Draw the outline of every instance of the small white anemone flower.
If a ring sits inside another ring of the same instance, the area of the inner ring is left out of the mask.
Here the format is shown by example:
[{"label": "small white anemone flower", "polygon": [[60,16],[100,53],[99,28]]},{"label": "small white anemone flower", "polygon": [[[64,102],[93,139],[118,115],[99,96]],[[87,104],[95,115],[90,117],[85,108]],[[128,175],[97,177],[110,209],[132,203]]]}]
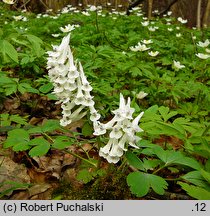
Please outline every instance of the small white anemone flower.
[{"label": "small white anemone flower", "polygon": [[170,32],[172,32],[174,30],[171,28],[166,29]]},{"label": "small white anemone flower", "polygon": [[199,41],[197,44],[200,48],[201,47],[205,48],[209,46],[210,42],[207,38],[204,42]]},{"label": "small white anemone flower", "polygon": [[159,53],[158,51],[151,51],[147,53],[149,54],[149,55],[153,57],[157,56]]},{"label": "small white anemone flower", "polygon": [[143,21],[145,22],[141,22],[142,26],[146,27],[147,26],[149,25],[149,21]]},{"label": "small white anemone flower", "polygon": [[169,16],[173,15],[172,14],[172,11],[168,11],[167,14]]},{"label": "small white anemone flower", "polygon": [[185,20],[180,17],[179,16],[177,20],[181,23],[184,24],[186,24],[188,22],[187,19]]},{"label": "small white anemone flower", "polygon": [[194,54],[199,58],[202,59],[206,59],[210,58],[210,55],[208,54],[200,53],[196,53],[198,54]]},{"label": "small white anemone flower", "polygon": [[4,3],[9,4],[13,4],[17,1],[15,0],[3,0]]},{"label": "small white anemone flower", "polygon": [[210,49],[206,48],[205,51],[208,53],[210,53]]},{"label": "small white anemone flower", "polygon": [[91,14],[86,11],[82,11],[82,14],[86,16],[91,16],[89,15]]},{"label": "small white anemone flower", "polygon": [[64,33],[70,32],[74,30],[76,26],[75,25],[71,25],[70,24],[66,25],[63,29],[63,27],[60,27],[60,30]]},{"label": "small white anemone flower", "polygon": [[137,45],[133,47],[132,45],[130,48],[130,50],[135,52],[140,51],[145,51],[149,49],[151,49],[144,44],[141,44],[139,41]]},{"label": "small white anemone flower", "polygon": [[20,15],[18,16],[14,16],[12,17],[16,20],[14,21],[18,21],[23,20],[24,16]]},{"label": "small white anemone flower", "polygon": [[177,33],[176,36],[177,38],[178,36],[178,38],[182,36],[182,34],[181,33]]},{"label": "small white anemone flower", "polygon": [[152,43],[154,42],[150,39],[148,40],[142,40],[141,42],[147,45]]},{"label": "small white anemone flower", "polygon": [[149,94],[144,92],[145,91],[140,91],[136,96],[137,99],[142,99],[144,98]]},{"label": "small white anemone flower", "polygon": [[178,70],[184,68],[186,67],[183,65],[180,65],[182,64],[178,61],[175,61],[174,59],[173,64],[175,68],[176,69]]},{"label": "small white anemone flower", "polygon": [[152,32],[156,31],[156,28],[154,27],[148,27],[148,30]]},{"label": "small white anemone flower", "polygon": [[91,5],[89,9],[89,11],[96,11],[97,9],[97,7],[93,5]]},{"label": "small white anemone flower", "polygon": [[52,34],[53,37],[59,37],[61,35],[59,34]]}]

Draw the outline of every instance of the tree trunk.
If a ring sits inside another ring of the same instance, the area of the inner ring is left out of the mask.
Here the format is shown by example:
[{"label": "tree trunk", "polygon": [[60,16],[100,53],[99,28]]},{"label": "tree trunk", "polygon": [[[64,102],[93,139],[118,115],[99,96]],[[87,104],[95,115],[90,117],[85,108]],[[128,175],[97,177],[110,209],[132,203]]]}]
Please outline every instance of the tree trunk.
[{"label": "tree trunk", "polygon": [[153,4],[153,0],[148,0],[148,19],[151,19],[152,17],[152,12]]},{"label": "tree trunk", "polygon": [[203,27],[210,27],[210,0],[207,0],[207,5],[204,13],[203,22]]},{"label": "tree trunk", "polygon": [[196,26],[199,30],[201,27],[201,6],[202,0],[198,0],[197,11],[197,15]]}]

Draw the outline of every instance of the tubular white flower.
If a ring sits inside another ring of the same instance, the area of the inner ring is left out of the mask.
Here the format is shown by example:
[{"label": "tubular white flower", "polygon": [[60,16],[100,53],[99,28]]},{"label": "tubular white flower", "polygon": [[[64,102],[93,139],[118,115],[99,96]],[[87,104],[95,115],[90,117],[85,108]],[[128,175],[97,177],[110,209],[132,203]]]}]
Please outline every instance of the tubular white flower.
[{"label": "tubular white flower", "polygon": [[121,138],[123,134],[120,127],[116,126],[114,126],[109,136],[110,138],[114,138],[117,139]]},{"label": "tubular white flower", "polygon": [[[115,115],[110,121],[105,124],[101,124],[99,122],[95,123],[94,129],[95,129],[94,135],[106,134],[106,130],[111,130],[109,137],[110,137],[109,141],[105,147],[101,148],[100,147],[99,155],[103,157],[110,163],[115,163],[119,161],[121,156],[122,156],[124,151],[127,151],[127,146],[130,146],[135,148],[139,148],[136,144],[141,138],[135,135],[135,133],[144,131],[138,126],[139,119],[140,120],[144,113],[145,112],[141,112],[134,120],[132,116],[134,109],[130,107],[131,102],[129,97],[126,104],[126,102],[122,94],[120,94],[120,102],[118,110],[112,111]],[[102,127],[100,128],[99,129],[99,124]]]},{"label": "tubular white flower", "polygon": [[105,134],[106,133],[106,129],[103,124],[98,121],[94,121],[93,124],[94,128],[94,132],[93,135],[97,135],[96,136]]},{"label": "tubular white flower", "polygon": [[[74,61],[72,52],[69,45],[70,38],[70,34],[69,34],[63,38],[61,44],[58,46],[53,46],[53,51],[48,51],[47,66],[49,72],[49,76],[50,80],[53,84],[54,88],[54,93],[58,98],[61,105],[63,117],[60,122],[62,125],[66,125],[72,122],[84,117],[87,113],[89,107],[93,107],[95,102],[94,103],[93,98],[90,93],[92,89],[84,73],[81,63],[79,63],[79,70],[77,69],[77,65]],[[100,115],[95,112],[90,114],[93,121],[100,119]],[[67,27],[71,27],[69,24]],[[74,111],[71,110],[74,108]]]}]

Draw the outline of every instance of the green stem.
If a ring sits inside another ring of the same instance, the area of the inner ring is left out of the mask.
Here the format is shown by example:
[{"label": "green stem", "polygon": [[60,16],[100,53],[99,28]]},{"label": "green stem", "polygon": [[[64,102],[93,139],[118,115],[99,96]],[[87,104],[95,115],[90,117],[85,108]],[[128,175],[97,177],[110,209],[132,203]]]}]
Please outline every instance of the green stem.
[{"label": "green stem", "polygon": [[163,166],[154,171],[152,174],[155,174],[166,167],[166,165]]},{"label": "green stem", "polygon": [[180,178],[177,178],[173,179],[164,179],[167,181],[178,181],[183,179]]},{"label": "green stem", "polygon": [[42,132],[43,135],[53,143],[54,141],[49,135],[44,132]]},{"label": "green stem", "polygon": [[120,171],[118,170],[123,170],[123,169],[126,164],[127,160],[125,158],[117,170]]},{"label": "green stem", "polygon": [[96,28],[98,33],[101,31],[99,31],[98,18],[98,14],[97,10],[95,11],[96,15]]},{"label": "green stem", "polygon": [[[102,140],[101,142],[100,136],[95,139],[97,139],[98,151],[99,153],[99,149],[100,151]],[[99,155],[97,166],[97,170],[100,169],[101,162],[101,158]]]},{"label": "green stem", "polygon": [[74,156],[75,157],[76,157],[94,166],[95,167],[97,167],[97,165],[89,160],[86,159],[77,154],[72,152],[68,150],[63,149],[65,150],[64,151]]}]

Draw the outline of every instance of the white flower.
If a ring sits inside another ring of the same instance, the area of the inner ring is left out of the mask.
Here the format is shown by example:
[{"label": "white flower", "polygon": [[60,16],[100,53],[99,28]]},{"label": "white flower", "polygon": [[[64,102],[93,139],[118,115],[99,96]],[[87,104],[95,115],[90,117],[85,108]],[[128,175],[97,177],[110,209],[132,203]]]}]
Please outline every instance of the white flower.
[{"label": "white flower", "polygon": [[178,36],[178,38],[182,36],[182,34],[181,33],[177,33],[176,36],[177,38]]},{"label": "white flower", "polygon": [[159,53],[158,51],[153,51],[155,52],[151,51],[147,53],[149,54],[149,55],[153,57],[157,56]]},{"label": "white flower", "polygon": [[59,34],[52,34],[53,37],[59,37],[61,35]]},{"label": "white flower", "polygon": [[145,51],[151,48],[148,47],[147,48],[145,44],[141,44],[139,41],[137,45],[133,47],[132,45],[130,48],[130,50],[135,52],[140,51]]},{"label": "white flower", "polygon": [[123,133],[122,134],[121,128],[116,125],[117,126],[114,126],[109,136],[110,136],[110,138],[120,139],[118,138],[122,137]]},{"label": "white flower", "polygon": [[180,69],[185,68],[185,66],[184,65],[180,65],[182,64],[178,61],[176,61],[174,60],[173,62],[175,69],[179,70]]},{"label": "white flower", "polygon": [[75,29],[75,25],[71,25],[70,24],[66,25],[63,29],[63,27],[60,27],[60,30],[65,33],[73,31]]},{"label": "white flower", "polygon": [[199,41],[197,44],[199,46],[204,48],[208,47],[208,46],[210,43],[210,42],[207,38],[204,42]]},{"label": "white flower", "polygon": [[148,27],[148,30],[152,32],[156,31],[156,28],[154,27]]},{"label": "white flower", "polygon": [[205,51],[208,53],[210,53],[210,49],[206,48]]},{"label": "white flower", "polygon": [[149,94],[144,92],[145,91],[140,91],[136,96],[137,99],[142,99],[144,98]]},{"label": "white flower", "polygon": [[168,11],[167,14],[169,17],[172,13],[172,11]]},{"label": "white flower", "polygon": [[106,133],[106,130],[111,130],[110,134],[109,135],[110,138],[107,144],[99,150],[99,156],[104,157],[110,163],[116,163],[121,159],[119,158],[123,155],[124,151],[127,151],[127,146],[130,145],[130,146],[135,148],[139,148],[136,144],[141,138],[137,137],[134,133],[143,131],[138,125],[138,123],[143,114],[143,112],[138,115],[134,120],[132,116],[134,109],[130,107],[131,100],[128,97],[127,103],[122,94],[120,94],[120,101],[119,108],[112,112],[115,114],[114,118],[105,124],[100,124],[98,121],[94,122],[94,127],[95,131],[95,135],[98,135]]},{"label": "white flower", "polygon": [[4,3],[9,4],[13,4],[17,1],[15,0],[3,0]]},{"label": "white flower", "polygon": [[186,24],[188,22],[187,19],[185,20],[180,17],[179,16],[177,20],[181,23],[184,24]]},{"label": "white flower", "polygon": [[93,5],[89,8],[89,11],[96,11],[97,9],[97,7]]},{"label": "white flower", "polygon": [[[69,44],[70,38],[70,33],[64,38],[59,46],[53,46],[53,51],[49,51],[47,52],[49,56],[47,59],[47,67],[49,70],[49,76],[50,80],[53,84],[54,88],[54,92],[59,100],[59,102],[61,105],[63,117],[60,121],[61,125],[65,126],[84,117],[87,114],[88,108],[94,106],[93,98],[90,93],[92,89],[84,73],[81,63],[79,61],[79,70],[78,70],[73,58],[73,55],[70,48]],[[93,112],[93,108],[92,108],[91,119],[95,121],[101,117],[97,113]]]},{"label": "white flower", "polygon": [[86,11],[82,11],[82,14],[86,16],[90,16],[90,14]]},{"label": "white flower", "polygon": [[154,42],[150,39],[148,40],[142,40],[141,42],[147,45],[148,44],[150,44]]},{"label": "white flower", "polygon": [[168,31],[172,32],[174,30],[172,28],[168,28]]},{"label": "white flower", "polygon": [[143,21],[145,22],[141,22],[142,26],[146,26],[145,27],[149,25],[149,21]]},{"label": "white flower", "polygon": [[197,53],[198,54],[194,54],[201,59],[208,59],[210,56],[209,54]]},{"label": "white flower", "polygon": [[93,135],[97,135],[96,136],[105,134],[106,133],[106,129],[104,125],[98,121],[94,121],[93,123],[94,131]]},{"label": "white flower", "polygon": [[24,16],[20,15],[18,16],[13,16],[13,18],[17,21],[23,20]]}]

